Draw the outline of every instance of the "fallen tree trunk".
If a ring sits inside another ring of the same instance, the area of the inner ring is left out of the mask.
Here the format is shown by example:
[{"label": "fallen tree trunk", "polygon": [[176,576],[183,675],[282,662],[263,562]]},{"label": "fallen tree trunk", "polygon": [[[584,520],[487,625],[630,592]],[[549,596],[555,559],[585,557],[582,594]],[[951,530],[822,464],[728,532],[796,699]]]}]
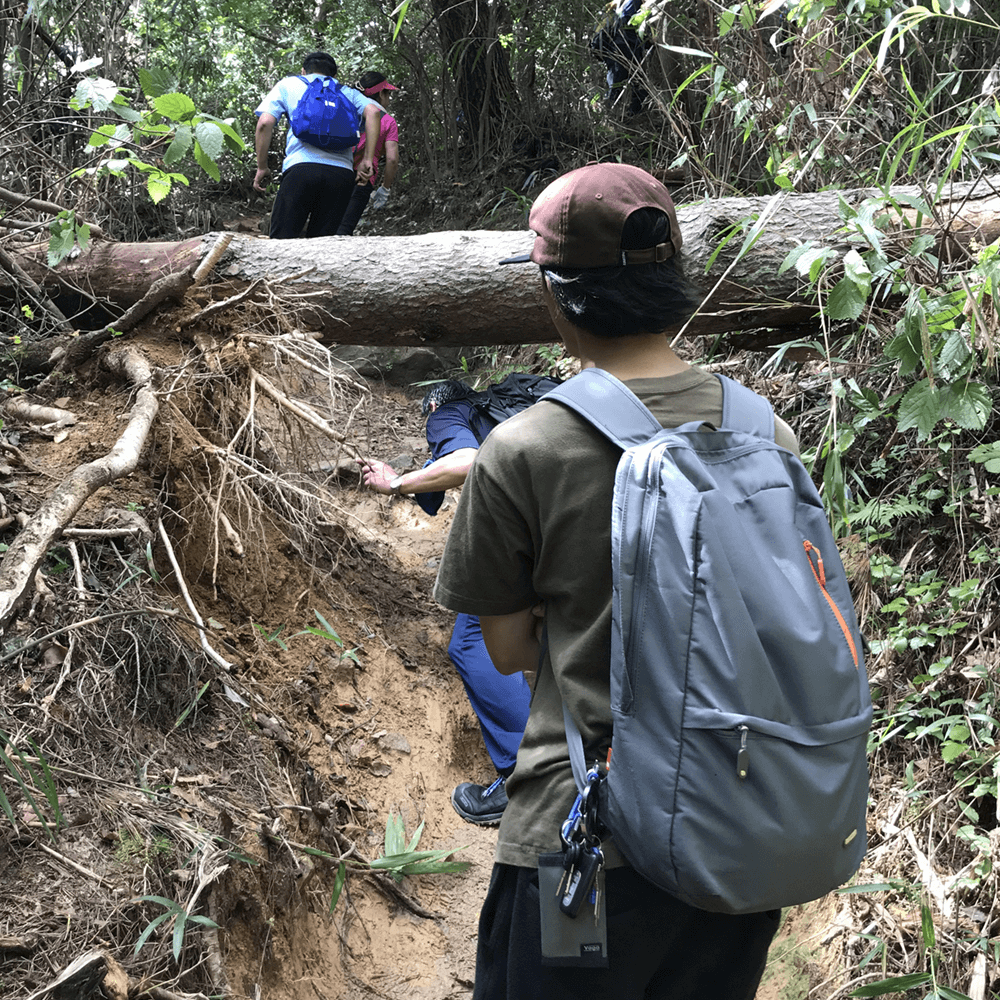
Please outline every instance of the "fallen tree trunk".
[{"label": "fallen tree trunk", "polygon": [[[540,342],[554,339],[551,324],[540,297],[538,270],[531,266],[496,266],[501,258],[530,249],[533,237],[529,232],[468,231],[405,237],[346,237],[277,241],[237,235],[216,270],[215,296],[236,294],[256,280],[305,274],[289,281],[287,287],[305,297],[303,318],[321,332],[327,343],[393,346],[416,345],[486,345]],[[779,196],[763,232],[749,254],[728,270],[743,240],[739,233],[718,253],[719,244],[736,227],[769,209],[772,198],[727,198],[680,206],[677,213],[685,238],[686,270],[710,295],[686,331],[693,337],[764,328],[794,329],[813,322],[815,310],[794,269],[777,273],[788,251],[808,240],[845,250],[849,245],[838,209],[840,199],[854,206],[879,192],[862,190]],[[101,295],[126,308],[143,296],[156,277],[193,268],[217,238],[213,233],[198,240],[156,244],[95,243],[89,252],[51,272],[39,258],[20,257],[24,270],[50,295],[58,291],[58,278],[101,290]],[[940,254],[961,253],[973,238],[983,245],[1000,236],[1000,177],[952,187],[931,206],[934,218],[910,210],[885,215],[886,240],[896,231],[901,252],[918,232],[934,232]],[[923,192],[913,187],[893,189],[893,197],[923,197]]]}]

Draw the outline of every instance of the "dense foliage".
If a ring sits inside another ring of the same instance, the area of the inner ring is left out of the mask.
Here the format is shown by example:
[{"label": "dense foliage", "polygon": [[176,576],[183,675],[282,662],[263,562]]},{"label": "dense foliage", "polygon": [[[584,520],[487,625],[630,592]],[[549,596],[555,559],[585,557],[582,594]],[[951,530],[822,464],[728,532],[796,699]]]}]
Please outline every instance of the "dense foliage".
[{"label": "dense foliage", "polygon": [[[931,231],[938,195],[950,182],[997,173],[1000,125],[1000,29],[993,4],[942,0],[925,7],[897,0],[807,0],[769,4],[647,0],[632,26],[642,37],[641,108],[632,115],[625,89],[608,105],[603,65],[589,49],[603,11],[571,0],[410,0],[396,9],[377,0],[265,3],[260,0],[98,0],[83,4],[0,2],[0,248],[51,230],[53,261],[87,239],[92,224],[118,240],[170,237],[212,229],[223,198],[250,201],[252,112],[264,91],[314,47],[333,52],[347,80],[375,67],[403,86],[396,110],[403,133],[403,181],[411,230],[521,224],[524,206],[548,176],[595,158],[618,158],[647,167],[670,183],[678,198],[870,188],[868,200],[842,204],[843,246],[825,246],[807,235],[785,263],[816,291],[816,330],[766,359],[761,374],[778,381],[794,370],[792,346],[810,350],[809,391],[797,400],[797,428],[853,567],[878,712],[872,744],[876,857],[907,829],[937,846],[937,864],[950,873],[941,891],[912,857],[876,887],[920,911],[921,946],[912,950],[876,916],[853,953],[868,995],[912,988],[915,996],[973,996],[982,962],[1000,963],[995,864],[1000,858],[997,566],[1000,549],[1000,421],[997,417],[997,288],[1000,266],[996,244],[943,248]],[[12,339],[39,333],[34,313],[26,305],[3,331]],[[886,235],[883,219],[906,208],[917,215],[903,239]],[[749,218],[741,237],[750,253],[758,221]],[[963,919],[941,927],[942,899]],[[894,972],[905,977],[881,988],[870,981]],[[53,207],[14,206],[24,196]]]}]

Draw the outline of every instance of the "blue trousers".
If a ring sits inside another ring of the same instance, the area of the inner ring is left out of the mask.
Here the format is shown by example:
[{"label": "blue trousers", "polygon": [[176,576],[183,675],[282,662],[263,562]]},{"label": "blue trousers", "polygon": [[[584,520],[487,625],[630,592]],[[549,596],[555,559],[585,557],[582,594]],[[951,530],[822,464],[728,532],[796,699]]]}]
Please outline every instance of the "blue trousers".
[{"label": "blue trousers", "polygon": [[505,675],[498,672],[490,659],[483,640],[478,617],[459,613],[448,648],[448,653],[462,680],[471,705],[479,721],[486,748],[498,772],[506,776],[512,771],[529,713],[531,692],[523,674]]}]

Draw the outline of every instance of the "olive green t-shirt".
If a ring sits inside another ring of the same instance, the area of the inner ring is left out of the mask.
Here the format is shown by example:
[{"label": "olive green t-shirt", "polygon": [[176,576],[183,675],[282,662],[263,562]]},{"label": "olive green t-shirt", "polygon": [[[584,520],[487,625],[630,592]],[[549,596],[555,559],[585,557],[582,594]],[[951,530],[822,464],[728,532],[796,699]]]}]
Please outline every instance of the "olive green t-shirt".
[{"label": "olive green t-shirt", "polygon": [[[506,781],[509,802],[500,827],[496,860],[509,865],[536,867],[539,854],[560,849],[559,830],[576,796],[561,711],[564,701],[583,736],[588,762],[605,759],[611,742],[610,673],[612,577],[611,568],[611,517],[614,477],[621,451],[582,418],[557,403],[542,401],[495,427],[478,452],[463,489],[440,566],[434,594],[438,602],[453,610],[486,617],[515,613],[544,601],[548,645],[538,669],[529,718],[513,774]],[[666,428],[694,420],[721,423],[722,390],[716,377],[693,367],[675,376],[632,380],[626,383]],[[776,443],[797,452],[794,436],[782,421],[776,421]],[[612,844],[604,843],[608,867],[624,863]]]}]

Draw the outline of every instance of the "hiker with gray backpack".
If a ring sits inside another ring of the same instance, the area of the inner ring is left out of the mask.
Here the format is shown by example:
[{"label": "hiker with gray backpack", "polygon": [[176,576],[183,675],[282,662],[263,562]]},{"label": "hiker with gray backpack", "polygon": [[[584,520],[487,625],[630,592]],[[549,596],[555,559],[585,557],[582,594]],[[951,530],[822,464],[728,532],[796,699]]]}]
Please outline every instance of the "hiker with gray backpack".
[{"label": "hiker with gray backpack", "polygon": [[[373,163],[383,110],[373,99],[337,81],[337,65],[332,56],[324,52],[313,52],[304,56],[301,75],[285,77],[266,95],[255,111],[258,119],[255,135],[256,171],[252,187],[263,194],[269,173],[268,154],[274,128],[284,115],[289,122],[280,186],[272,209],[269,233],[271,239],[306,238],[335,235],[356,183],[369,183],[374,172]],[[362,128],[366,137],[365,150],[355,170],[354,151]]]},{"label": "hiker with gray backpack", "polygon": [[532,251],[502,263],[533,262],[541,267],[541,292],[563,343],[584,371],[490,433],[469,471],[439,570],[434,596],[451,610],[478,615],[490,658],[501,673],[538,669],[531,710],[508,790],[491,883],[479,922],[475,1000],[655,1000],[749,1000],[755,995],[782,907],[819,897],[852,877],[864,854],[868,781],[865,751],[871,711],[861,643],[847,582],[817,491],[798,457],[795,436],[761,396],[678,359],[663,332],[684,322],[698,302],[679,260],[682,238],[669,193],[650,174],[626,164],[598,164],[572,171],[550,184],[534,203],[528,223],[536,235]]}]

